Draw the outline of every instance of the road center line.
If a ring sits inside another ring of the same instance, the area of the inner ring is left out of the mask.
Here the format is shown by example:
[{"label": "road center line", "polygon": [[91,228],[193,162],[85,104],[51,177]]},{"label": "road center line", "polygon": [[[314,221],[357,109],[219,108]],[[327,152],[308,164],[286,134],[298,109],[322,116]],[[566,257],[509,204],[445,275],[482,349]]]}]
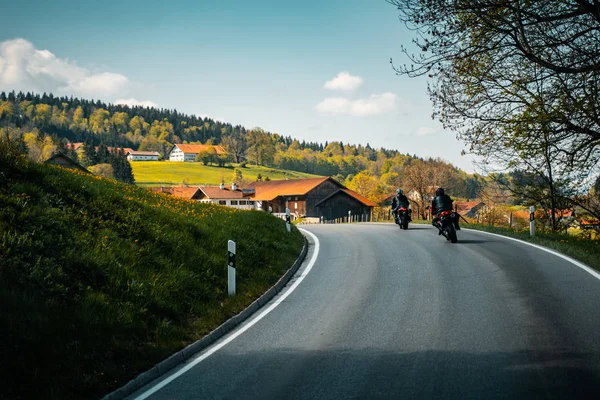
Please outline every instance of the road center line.
[{"label": "road center line", "polygon": [[314,241],[315,245],[314,251],[308,265],[304,271],[297,279],[291,287],[287,290],[274,302],[270,306],[255,317],[242,327],[226,338],[226,339],[210,348],[205,352],[190,362],[175,373],[157,384],[135,398],[135,400],[143,400],[160,390],[176,379],[184,374],[198,364],[206,359],[226,345],[242,334],[267,315],[281,303],[293,292],[309,273],[316,262],[320,247],[320,243],[317,237],[312,233],[304,229],[300,229],[304,234],[308,234]]}]

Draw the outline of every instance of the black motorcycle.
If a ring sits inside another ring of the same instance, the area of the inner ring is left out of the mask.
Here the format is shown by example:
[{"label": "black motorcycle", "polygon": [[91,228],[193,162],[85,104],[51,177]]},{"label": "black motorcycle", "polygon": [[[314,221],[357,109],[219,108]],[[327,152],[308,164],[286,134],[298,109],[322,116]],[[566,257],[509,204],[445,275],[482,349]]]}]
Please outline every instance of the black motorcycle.
[{"label": "black motorcycle", "polygon": [[408,225],[411,220],[411,213],[409,208],[402,206],[400,207],[399,207],[395,215],[395,221],[400,227],[400,229],[406,230],[408,229]]},{"label": "black motorcycle", "polygon": [[439,219],[436,224],[436,226],[440,231],[445,238],[452,243],[457,243],[458,240],[457,235],[456,228],[459,217],[458,213],[451,211],[442,211],[439,215]]}]

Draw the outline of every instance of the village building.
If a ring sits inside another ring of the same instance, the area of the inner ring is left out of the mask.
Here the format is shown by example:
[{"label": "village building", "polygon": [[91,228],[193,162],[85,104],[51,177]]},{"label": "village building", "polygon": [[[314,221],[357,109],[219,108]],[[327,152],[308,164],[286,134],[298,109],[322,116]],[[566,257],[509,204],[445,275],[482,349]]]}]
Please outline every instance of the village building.
[{"label": "village building", "polygon": [[333,219],[348,216],[348,211],[367,214],[370,221],[372,208],[376,205],[367,199],[348,189],[330,177],[322,177],[320,178],[313,178],[289,180],[277,180],[252,182],[247,188],[256,202],[256,208],[276,214],[285,213],[287,207],[294,216]]},{"label": "village building", "polygon": [[376,204],[363,196],[351,190],[343,188],[333,193],[316,204],[318,214],[326,221],[351,216],[358,217],[358,221],[370,221],[371,217],[371,213]]},{"label": "village building", "polygon": [[216,186],[203,186],[199,187],[199,192],[197,195],[196,199],[204,203],[212,203],[235,208],[249,210],[255,210],[256,208],[255,201],[249,193],[245,193],[234,184],[229,188],[224,185]]},{"label": "village building", "polygon": [[186,144],[175,144],[171,149],[168,156],[169,161],[190,162],[195,161],[198,154],[206,151],[213,147],[217,155],[226,155],[227,153],[222,146],[214,145]]},{"label": "village building", "polygon": [[44,162],[48,164],[58,165],[64,168],[77,170],[91,174],[91,172],[77,162],[71,159],[71,158],[60,152],[57,152]]},{"label": "village building", "polygon": [[235,184],[230,187],[225,187],[224,185],[216,186],[207,186],[191,187],[187,186],[173,187],[159,187],[149,188],[154,192],[170,194],[175,197],[198,201],[204,203],[211,203],[243,210],[255,210],[255,201],[251,196],[240,189]]},{"label": "village building", "polygon": [[148,151],[137,151],[129,149],[126,151],[127,159],[130,161],[158,161],[159,157],[159,153],[158,152]]}]

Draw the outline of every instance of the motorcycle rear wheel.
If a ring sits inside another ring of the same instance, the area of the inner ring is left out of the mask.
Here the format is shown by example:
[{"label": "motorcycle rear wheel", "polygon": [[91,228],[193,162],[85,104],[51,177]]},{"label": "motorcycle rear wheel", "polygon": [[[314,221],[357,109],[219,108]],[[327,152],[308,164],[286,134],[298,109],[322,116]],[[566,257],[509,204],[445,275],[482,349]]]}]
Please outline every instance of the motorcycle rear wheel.
[{"label": "motorcycle rear wheel", "polygon": [[452,244],[453,243],[457,243],[458,239],[457,238],[457,234],[453,224],[449,224],[447,228],[447,230],[448,236]]}]

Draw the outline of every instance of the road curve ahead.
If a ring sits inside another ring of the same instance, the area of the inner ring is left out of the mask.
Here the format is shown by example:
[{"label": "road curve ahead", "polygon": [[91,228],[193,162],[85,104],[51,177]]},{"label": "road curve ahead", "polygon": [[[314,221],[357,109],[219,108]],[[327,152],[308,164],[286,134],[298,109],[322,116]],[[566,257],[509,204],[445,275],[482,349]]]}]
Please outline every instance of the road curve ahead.
[{"label": "road curve ahead", "polygon": [[[318,238],[320,249],[313,267],[300,284],[281,301],[281,294],[272,301],[279,304],[251,327],[185,373],[147,397],[151,399],[464,399],[600,398],[600,280],[565,260],[527,245],[482,233],[461,231],[458,244],[450,244],[429,226],[411,225],[407,232],[393,225],[354,224],[350,225],[317,225],[306,228]],[[129,398],[141,399],[158,381],[140,390]],[[314,241],[310,236],[311,246],[305,265],[314,253]],[[306,273],[304,265],[298,274]]]}]

